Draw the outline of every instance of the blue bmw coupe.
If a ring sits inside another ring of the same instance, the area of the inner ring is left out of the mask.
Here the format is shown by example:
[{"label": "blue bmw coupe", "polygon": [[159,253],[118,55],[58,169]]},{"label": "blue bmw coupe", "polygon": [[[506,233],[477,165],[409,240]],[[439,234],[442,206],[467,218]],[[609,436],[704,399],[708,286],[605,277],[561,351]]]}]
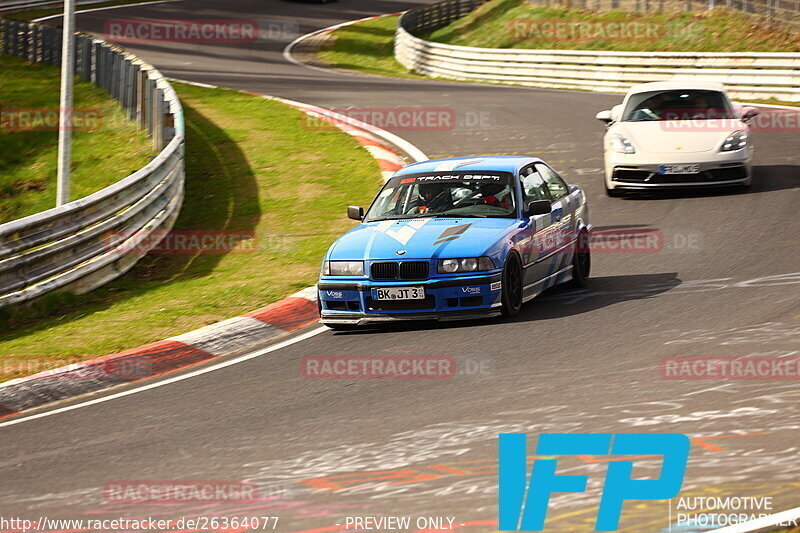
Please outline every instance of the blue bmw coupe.
[{"label": "blue bmw coupe", "polygon": [[579,186],[567,184],[545,161],[533,157],[491,156],[424,161],[404,167],[390,178],[368,208],[349,206],[347,215],[361,223],[334,242],[324,258],[317,290],[321,322],[333,329],[349,329],[365,323],[403,319],[462,319],[493,315],[516,316],[523,304],[551,286],[570,281],[575,286],[584,286],[590,272],[589,242],[591,229],[585,193]]}]

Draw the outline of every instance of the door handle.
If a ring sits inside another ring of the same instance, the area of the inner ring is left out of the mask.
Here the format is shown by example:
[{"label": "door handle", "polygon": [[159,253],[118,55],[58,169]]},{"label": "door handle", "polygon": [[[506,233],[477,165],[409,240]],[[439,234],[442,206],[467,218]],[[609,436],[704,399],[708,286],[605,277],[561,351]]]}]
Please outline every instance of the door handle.
[{"label": "door handle", "polygon": [[562,218],[562,215],[558,214],[557,214],[555,218],[556,222],[560,222]]}]

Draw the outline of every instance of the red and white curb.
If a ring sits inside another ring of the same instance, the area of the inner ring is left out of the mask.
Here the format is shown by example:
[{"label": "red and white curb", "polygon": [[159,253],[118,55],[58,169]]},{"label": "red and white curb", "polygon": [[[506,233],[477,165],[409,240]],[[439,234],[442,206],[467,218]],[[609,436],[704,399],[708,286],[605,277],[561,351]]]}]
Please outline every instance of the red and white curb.
[{"label": "red and white curb", "polygon": [[[24,411],[62,400],[161,375],[202,363],[215,358],[232,355],[253,348],[318,321],[317,292],[316,286],[312,286],[263,308],[180,335],[140,347],[12,380],[0,384],[0,418],[12,417]],[[247,92],[253,95],[282,102],[303,111],[318,120],[329,122],[356,139],[378,161],[384,181],[407,163],[427,160],[424,153],[400,137],[370,125],[320,107],[270,96]],[[212,85],[173,80],[207,88],[218,88]]]}]

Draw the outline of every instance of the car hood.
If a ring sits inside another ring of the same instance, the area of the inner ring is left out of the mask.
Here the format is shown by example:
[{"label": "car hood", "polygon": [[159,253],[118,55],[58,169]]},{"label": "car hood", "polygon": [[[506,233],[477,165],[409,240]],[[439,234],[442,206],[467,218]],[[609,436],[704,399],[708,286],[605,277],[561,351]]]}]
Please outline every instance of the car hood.
[{"label": "car hood", "polygon": [[681,153],[704,152],[715,150],[726,136],[737,130],[744,130],[748,127],[738,119],[713,119],[709,120],[688,120],[629,122],[618,123],[612,130],[622,135],[632,142],[638,152],[651,153]]},{"label": "car hood", "polygon": [[329,253],[329,259],[340,260],[358,260],[423,259],[445,257],[471,257],[483,255],[499,240],[501,236],[521,222],[510,218],[417,218],[363,223],[341,237],[334,243]]}]

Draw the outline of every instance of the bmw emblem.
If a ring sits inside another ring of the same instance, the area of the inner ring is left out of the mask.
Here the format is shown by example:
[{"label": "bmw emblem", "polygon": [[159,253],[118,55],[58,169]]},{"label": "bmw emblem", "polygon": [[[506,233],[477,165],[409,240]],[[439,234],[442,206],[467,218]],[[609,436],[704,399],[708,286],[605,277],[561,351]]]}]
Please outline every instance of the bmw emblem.
[{"label": "bmw emblem", "polygon": [[405,250],[399,250],[395,252],[397,253],[395,254],[400,255],[405,255],[407,251]]}]

